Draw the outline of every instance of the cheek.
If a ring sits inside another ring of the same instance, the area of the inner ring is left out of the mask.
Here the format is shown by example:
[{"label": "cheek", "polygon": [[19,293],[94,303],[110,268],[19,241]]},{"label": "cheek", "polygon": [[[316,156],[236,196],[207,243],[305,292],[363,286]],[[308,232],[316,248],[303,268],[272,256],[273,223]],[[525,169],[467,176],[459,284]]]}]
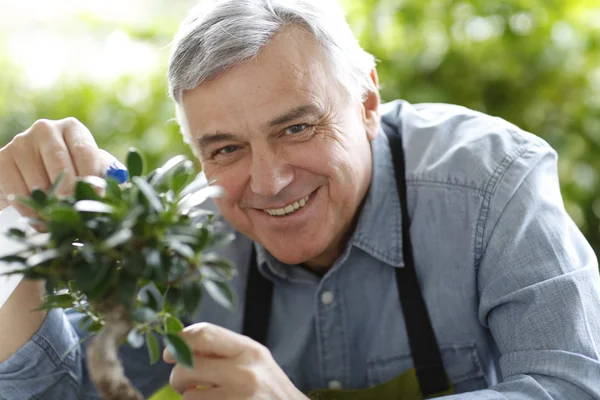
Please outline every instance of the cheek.
[{"label": "cheek", "polygon": [[246,179],[242,171],[240,171],[236,168],[229,167],[225,169],[217,170],[207,167],[205,170],[206,177],[209,182],[215,182],[214,184],[221,187],[225,190],[225,196],[214,200],[222,213],[231,212],[231,209],[237,205],[244,192]]}]

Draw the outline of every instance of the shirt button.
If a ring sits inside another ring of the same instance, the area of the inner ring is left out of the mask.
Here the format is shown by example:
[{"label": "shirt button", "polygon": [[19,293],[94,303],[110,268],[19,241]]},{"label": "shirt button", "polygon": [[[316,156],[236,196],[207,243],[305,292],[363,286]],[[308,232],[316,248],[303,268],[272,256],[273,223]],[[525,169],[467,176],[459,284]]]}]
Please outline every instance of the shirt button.
[{"label": "shirt button", "polygon": [[342,389],[342,383],[336,380],[333,380],[328,383],[328,387],[331,389]]},{"label": "shirt button", "polygon": [[328,305],[332,303],[334,299],[334,295],[332,291],[324,291],[321,296],[321,301],[323,304]]}]

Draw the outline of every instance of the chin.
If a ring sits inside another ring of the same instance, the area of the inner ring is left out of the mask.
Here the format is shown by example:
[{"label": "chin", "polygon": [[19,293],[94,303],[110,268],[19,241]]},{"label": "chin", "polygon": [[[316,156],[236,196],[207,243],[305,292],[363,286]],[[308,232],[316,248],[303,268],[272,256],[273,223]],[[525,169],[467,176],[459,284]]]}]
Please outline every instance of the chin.
[{"label": "chin", "polygon": [[278,260],[283,263],[291,265],[303,264],[307,262],[316,258],[322,252],[315,250],[306,248],[302,249],[295,248],[292,252],[283,248],[281,249],[273,250],[266,246],[265,246],[270,253]]}]

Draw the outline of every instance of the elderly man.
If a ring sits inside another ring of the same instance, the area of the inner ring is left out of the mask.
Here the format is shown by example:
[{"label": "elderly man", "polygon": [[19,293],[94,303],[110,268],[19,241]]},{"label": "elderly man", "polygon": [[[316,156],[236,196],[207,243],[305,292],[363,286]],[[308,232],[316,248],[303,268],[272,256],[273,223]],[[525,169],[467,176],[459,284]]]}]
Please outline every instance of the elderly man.
[{"label": "elderly man", "polygon": [[[195,320],[182,334],[196,352],[195,371],[173,365],[172,356],[165,351],[164,361],[149,367],[145,350],[122,349],[127,374],[146,396],[168,382],[187,399],[408,399],[448,395],[454,399],[600,399],[600,283],[596,256],[563,208],[556,174],[556,154],[544,141],[502,120],[456,106],[433,104],[413,105],[400,101],[381,106],[374,58],[359,47],[338,5],[326,0],[221,0],[201,3],[183,23],[174,43],[168,78],[184,136],[200,160],[207,178],[218,181],[227,195],[215,201],[219,213],[239,235],[223,252],[240,270],[233,283],[238,292],[238,313],[229,313],[207,298]],[[78,348],[62,361],[61,355],[86,333],[77,331],[79,316],[55,310],[46,315],[27,312],[41,302],[39,285],[24,281],[0,312],[0,399],[95,399],[85,366],[85,347]],[[35,186],[45,187],[65,167],[71,183],[76,175],[102,174],[107,164],[88,130],[74,119],[38,122],[0,151],[0,191],[25,195]]]}]

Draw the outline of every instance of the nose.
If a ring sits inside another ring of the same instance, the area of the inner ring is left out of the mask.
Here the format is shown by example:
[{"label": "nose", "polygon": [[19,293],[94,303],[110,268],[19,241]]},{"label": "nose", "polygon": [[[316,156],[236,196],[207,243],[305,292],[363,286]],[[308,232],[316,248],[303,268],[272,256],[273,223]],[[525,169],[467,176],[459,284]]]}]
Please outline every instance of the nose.
[{"label": "nose", "polygon": [[293,169],[284,158],[280,156],[272,149],[253,151],[250,181],[250,188],[254,193],[263,197],[274,197],[290,184],[294,179],[294,174]]}]

